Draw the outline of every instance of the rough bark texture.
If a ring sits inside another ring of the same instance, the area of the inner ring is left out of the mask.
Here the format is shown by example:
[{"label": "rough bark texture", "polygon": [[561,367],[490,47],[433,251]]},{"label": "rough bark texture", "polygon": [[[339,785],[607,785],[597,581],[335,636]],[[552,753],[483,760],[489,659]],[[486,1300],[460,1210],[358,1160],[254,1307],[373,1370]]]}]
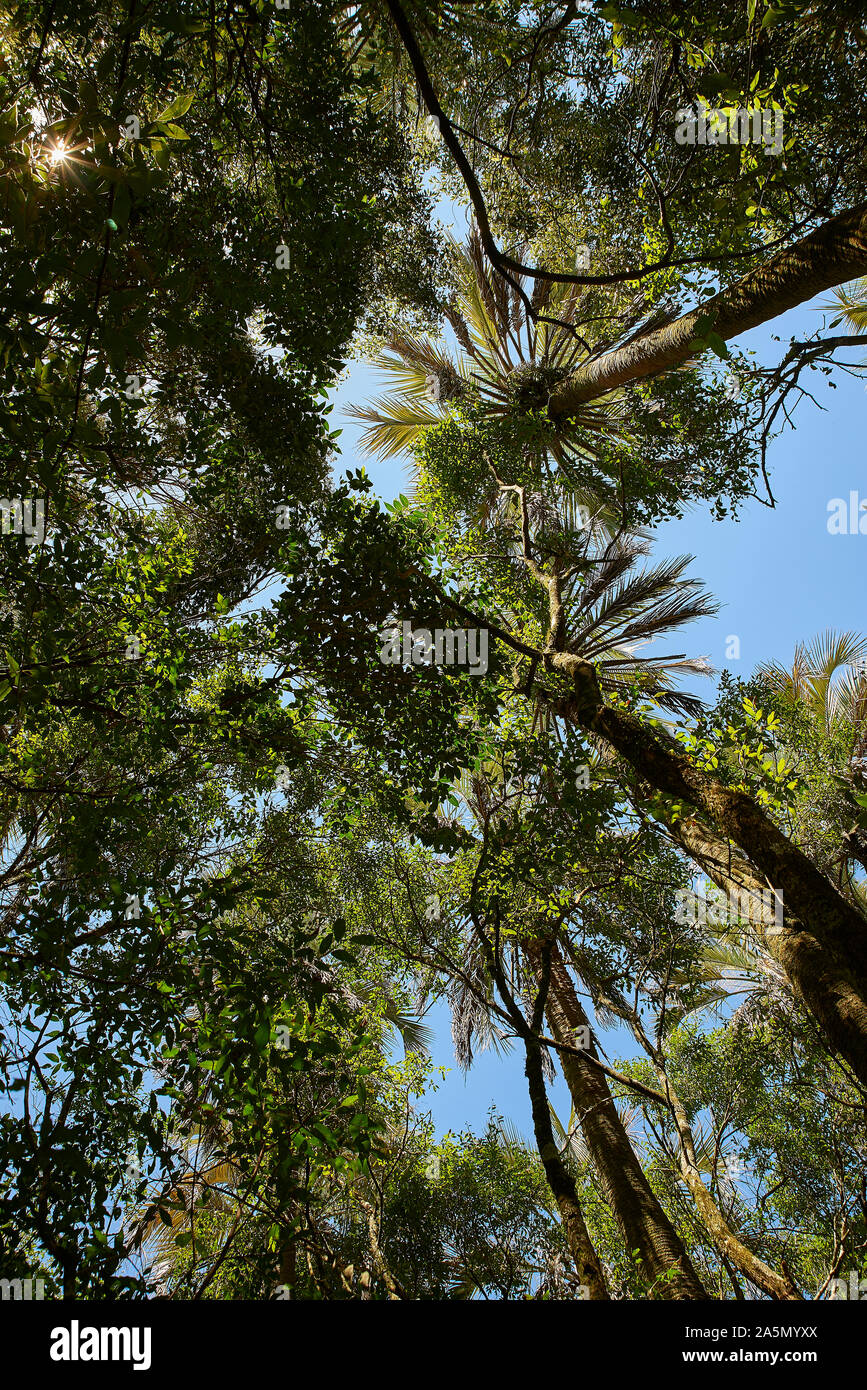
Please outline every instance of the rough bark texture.
[{"label": "rough bark texture", "polygon": [[604,705],[593,666],[579,658],[556,652],[548,656],[551,665],[573,676],[575,699],[557,703],[558,711],[605,738],[646,781],[667,795],[682,800],[704,813],[715,828],[742,849],[770,887],[782,892],[785,910],[783,927],[763,928],[767,950],[780,963],[793,987],[821,1025],[832,1047],[847,1061],[860,1081],[867,1086],[867,923],[861,914],[781,831],[748,794],[724,785],[696,767],[671,738],[649,727],[632,714]]},{"label": "rough bark texture", "polygon": [[[801,1296],[788,1276],[778,1273],[757,1257],[731,1230],[702,1180],[696,1159],[692,1130],[685,1111],[659,1058],[654,1058],[661,1086],[671,1103],[681,1143],[681,1170],[704,1223],[721,1253],[758,1287],[775,1299],[786,1301],[801,1301]],[[677,821],[669,830],[673,837],[719,887],[728,893],[745,889],[758,895],[766,885],[748,861],[733,851],[729,842],[691,818]]]},{"label": "rough bark texture", "polygon": [[[685,1110],[671,1084],[662,1061],[642,1038],[653,1059],[663,1094],[669,1099],[681,1146],[680,1163],[682,1176],[694,1200],[701,1220],[722,1256],[770,1297],[783,1301],[801,1301],[801,1296],[788,1277],[775,1271],[751,1251],[732,1230],[703,1181],[696,1158],[693,1133]],[[669,828],[674,839],[699,863],[718,886],[726,891],[746,889],[759,894],[765,885],[750,864],[734,852],[727,841],[691,819],[678,821]]]},{"label": "rough bark texture", "polygon": [[[549,411],[553,417],[570,414],[583,402],[623,385],[676,367],[697,351],[697,338],[710,330],[726,341],[776,317],[819,293],[867,273],[867,203],[831,218],[816,231],[778,254],[731,286],[682,317],[588,363],[555,388],[549,399]],[[696,325],[709,315],[711,320],[699,336]]]},{"label": "rough bark texture", "polygon": [[[665,1299],[702,1300],[709,1297],[692,1266],[682,1242],[647,1181],[615,1105],[604,1074],[575,1054],[561,1053],[561,1063],[590,1157],[629,1249],[636,1250],[652,1283],[660,1279],[658,1294]],[[552,957],[550,985],[546,1002],[546,1015],[553,1039],[574,1048],[577,1028],[589,1025],[561,956],[556,950]],[[538,960],[538,948],[531,944],[527,949],[534,966]]]},{"label": "rough bark texture", "polygon": [[560,1155],[554,1137],[545,1085],[540,1045],[533,1040],[525,1039],[525,1073],[528,1083],[536,1142],[548,1183],[557,1203],[567,1241],[582,1285],[586,1287],[590,1300],[607,1300],[609,1296],[602,1268],[585,1223],[573,1180]]},{"label": "rough bark texture", "polygon": [[693,818],[677,820],[667,826],[670,835],[703,870],[717,886],[727,891],[744,889],[758,895],[769,886],[749,861],[740,853],[735,851],[728,840]]}]

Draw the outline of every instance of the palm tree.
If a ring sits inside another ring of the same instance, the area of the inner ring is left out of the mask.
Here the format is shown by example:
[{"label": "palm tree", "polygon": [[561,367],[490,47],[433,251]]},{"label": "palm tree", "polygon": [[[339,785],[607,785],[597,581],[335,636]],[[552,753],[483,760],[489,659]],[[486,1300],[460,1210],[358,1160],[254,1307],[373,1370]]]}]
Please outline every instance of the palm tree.
[{"label": "palm tree", "polygon": [[822,308],[839,311],[839,316],[830,326],[835,327],[845,320],[859,332],[867,331],[867,276],[863,276],[833,290],[831,302],[824,304]]},{"label": "palm tree", "polygon": [[702,939],[686,970],[675,964],[669,968],[666,979],[666,1033],[676,1028],[688,1018],[717,1009],[742,995],[744,1000],[732,1014],[732,1022],[752,1022],[764,1018],[770,1009],[783,1013],[791,1012],[793,994],[782,967],[774,960],[749,922],[745,919],[715,927],[705,923]]},{"label": "palm tree", "polygon": [[[538,457],[540,479],[549,453],[557,469],[546,478],[546,491],[497,483],[498,497],[488,516],[508,525],[507,552],[540,581],[529,592],[540,599],[553,576],[562,606],[563,649],[594,663],[603,689],[625,693],[639,687],[643,695],[678,713],[696,713],[702,702],[671,688],[679,675],[711,673],[705,659],[638,655],[638,648],[717,608],[698,580],[684,577],[692,556],[638,568],[651,549],[645,535],[626,533],[609,511],[571,485],[570,463],[623,428],[620,401],[580,407],[577,414],[552,426]],[[589,346],[581,337],[581,291],[539,286],[536,301],[556,323],[534,324],[519,293],[488,272],[478,237],[472,232],[465,248],[451,245],[460,289],[448,316],[462,354],[456,356],[424,337],[395,334],[375,362],[397,381],[397,390],[352,414],[367,424],[362,446],[383,458],[398,454],[447,416],[455,404],[473,394],[489,417],[506,414],[515,404],[543,407],[555,383],[570,374]],[[701,1298],[705,1294],[677,1233],[649,1185],[601,1071],[590,1060],[573,1053],[560,1058],[592,1159],[630,1248],[640,1248],[648,1270],[673,1297]],[[497,1046],[504,1039],[487,1006],[493,986],[477,943],[467,936],[460,977],[450,991],[458,1058],[469,1065],[472,1039]],[[559,949],[552,970],[546,1014],[550,1031],[557,1040],[569,1046],[577,1028],[588,1023]],[[515,978],[530,987],[539,967],[533,941],[517,945],[510,958]],[[484,820],[485,776],[460,779],[468,811]]]},{"label": "palm tree", "polygon": [[694,716],[703,707],[700,699],[672,688],[680,675],[712,675],[713,669],[704,657],[636,655],[637,650],[699,618],[716,613],[718,605],[697,580],[684,575],[693,558],[686,554],[638,570],[637,563],[649,554],[650,544],[644,536],[633,534],[616,536],[606,543],[590,534],[572,570],[564,572],[563,602],[568,636],[566,650],[595,664],[602,690],[626,693],[637,685],[643,695],[672,712]]},{"label": "palm tree", "polygon": [[[705,657],[689,657],[684,654],[642,655],[638,651],[693,621],[718,612],[718,604],[696,579],[685,574],[694,557],[686,555],[639,567],[652,548],[643,532],[615,530],[611,517],[600,508],[593,514],[567,490],[556,486],[547,493],[526,493],[516,505],[514,488],[501,492],[500,511],[512,530],[506,545],[518,565],[526,565],[525,540],[529,542],[530,565],[542,582],[555,575],[562,605],[565,651],[594,664],[602,691],[626,694],[637,688],[641,695],[673,713],[695,716],[704,708],[702,700],[673,688],[682,676],[711,676],[714,670]],[[541,600],[537,619],[544,632],[549,617],[540,611],[545,587],[533,587],[532,596]]]},{"label": "palm tree", "polygon": [[785,695],[805,712],[819,738],[829,765],[837,764],[836,783],[847,788],[854,800],[848,803],[857,819],[842,835],[838,829],[828,846],[828,872],[836,866],[841,876],[840,884],[863,911],[867,910],[867,884],[846,870],[847,860],[854,860],[867,869],[867,709],[867,636],[850,631],[840,632],[830,629],[809,643],[798,643],[790,668],[776,662],[762,663],[756,670],[772,691]]},{"label": "palm tree", "polygon": [[[591,403],[551,427],[543,447],[535,441],[525,447],[540,451],[540,469],[549,454],[558,469],[543,491],[525,491],[520,502],[514,488],[500,486],[497,503],[486,515],[507,523],[513,534],[508,546],[522,565],[522,506],[535,554],[557,567],[571,639],[567,649],[595,663],[604,689],[625,692],[638,684],[644,694],[674,713],[697,714],[702,701],[671,689],[679,676],[713,674],[705,658],[636,655],[636,650],[693,620],[718,611],[697,580],[684,577],[692,557],[684,556],[638,570],[636,566],[651,550],[645,534],[620,527],[616,510],[570,480],[569,464],[581,455],[592,455],[596,442],[625,433],[620,404],[609,396],[605,404]],[[457,354],[425,337],[396,331],[373,362],[396,382],[396,389],[365,407],[351,408],[348,413],[366,423],[360,446],[384,459],[408,450],[425,432],[446,418],[453,405],[473,393],[489,417],[504,416],[515,404],[544,406],[553,383],[569,375],[589,347],[582,333],[582,288],[537,281],[529,302],[536,309],[546,309],[546,320],[534,322],[521,295],[524,283],[516,276],[516,289],[490,270],[476,229],[472,228],[464,245],[449,239],[457,291],[446,313],[460,349]]]},{"label": "palm tree", "polygon": [[[426,336],[395,330],[373,362],[393,380],[397,388],[367,406],[346,412],[367,424],[360,443],[365,452],[387,458],[408,450],[421,433],[446,417],[452,404],[475,394],[488,416],[501,416],[515,407],[544,409],[552,386],[568,377],[590,348],[580,329],[589,325],[581,316],[587,300],[580,287],[557,285],[538,279],[529,295],[522,276],[514,275],[512,286],[490,270],[477,229],[472,227],[464,244],[448,239],[456,289],[446,313],[459,349],[455,354]],[[551,428],[547,449],[562,469],[578,454],[593,455],[593,435],[610,435],[622,426],[616,398],[583,406]],[[534,321],[527,307],[545,312],[545,319]]]},{"label": "palm tree", "polygon": [[809,643],[798,643],[791,666],[772,661],[761,663],[755,672],[775,691],[785,695],[805,708],[828,736],[833,732],[851,731],[851,763],[863,760],[866,740],[865,721],[867,714],[867,637],[852,631],[840,632],[830,629]]}]

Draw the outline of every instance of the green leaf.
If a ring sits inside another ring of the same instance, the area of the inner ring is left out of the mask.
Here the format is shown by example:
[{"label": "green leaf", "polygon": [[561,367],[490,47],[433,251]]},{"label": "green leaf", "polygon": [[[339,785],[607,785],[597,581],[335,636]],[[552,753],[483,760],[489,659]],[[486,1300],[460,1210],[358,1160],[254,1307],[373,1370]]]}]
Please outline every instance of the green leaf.
[{"label": "green leaf", "polygon": [[164,169],[168,166],[170,157],[167,141],[160,137],[153,137],[147,142],[156,164],[159,168]]},{"label": "green leaf", "polygon": [[19,126],[18,113],[17,105],[10,108],[0,115],[0,143],[4,144],[8,144],[12,142]]},{"label": "green leaf", "polygon": [[86,111],[98,111],[100,107],[99,97],[96,89],[89,81],[83,80],[79,82],[78,89],[79,96]]},{"label": "green leaf", "polygon": [[195,93],[187,93],[178,97],[167,106],[156,118],[156,123],[164,124],[184,115],[189,109],[195,97]]}]

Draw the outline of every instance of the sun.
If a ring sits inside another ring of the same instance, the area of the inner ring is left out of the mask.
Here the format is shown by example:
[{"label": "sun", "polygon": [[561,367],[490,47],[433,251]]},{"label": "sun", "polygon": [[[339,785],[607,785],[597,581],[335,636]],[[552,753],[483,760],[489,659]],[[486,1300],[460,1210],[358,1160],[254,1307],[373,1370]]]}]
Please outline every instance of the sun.
[{"label": "sun", "polygon": [[49,161],[52,166],[56,166],[64,161],[68,158],[69,153],[64,142],[60,141],[51,148],[49,152]]}]

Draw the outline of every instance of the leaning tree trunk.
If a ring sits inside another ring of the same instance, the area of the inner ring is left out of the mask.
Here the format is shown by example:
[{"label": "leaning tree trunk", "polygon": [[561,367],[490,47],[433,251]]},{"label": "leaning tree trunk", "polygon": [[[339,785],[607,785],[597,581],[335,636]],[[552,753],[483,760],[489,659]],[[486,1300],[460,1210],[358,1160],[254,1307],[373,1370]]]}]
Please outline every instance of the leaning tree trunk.
[{"label": "leaning tree trunk", "polygon": [[671,1101],[679,1136],[681,1173],[694,1201],[700,1218],[718,1250],[757,1287],[774,1299],[780,1301],[802,1301],[801,1296],[788,1276],[777,1272],[757,1256],[733,1231],[702,1180],[696,1157],[692,1132],[684,1108],[668,1082],[665,1069],[657,1064],[656,1069],[660,1082]]},{"label": "leaning tree trunk", "polygon": [[685,315],[630,342],[588,361],[552,391],[547,408],[552,417],[569,415],[583,402],[616,388],[671,369],[683,363],[701,347],[698,340],[711,330],[725,341],[773,319],[823,291],[867,273],[867,204],[862,204],[827,221],[819,229],[777,254],[730,286]]},{"label": "leaning tree trunk", "polygon": [[539,1032],[551,982],[551,953],[540,955],[538,972],[540,988],[530,1022],[526,1019],[504,974],[501,957],[487,939],[474,914],[472,915],[479,943],[487,959],[491,974],[517,1034],[521,1038],[525,1052],[525,1074],[527,1078],[536,1143],[546,1177],[561,1216],[565,1236],[582,1284],[591,1300],[607,1300],[609,1296],[602,1266],[586,1226],[575,1182],[559,1151],[555,1141],[544,1076],[542,1046],[539,1040]]},{"label": "leaning tree trunk", "polygon": [[[660,1294],[667,1299],[701,1300],[709,1297],[694,1269],[676,1231],[653,1192],[631,1144],[612,1097],[604,1073],[574,1053],[563,1052],[559,1057],[590,1157],[630,1251],[636,1250],[652,1282],[660,1281]],[[590,1026],[557,947],[552,954],[550,986],[546,1003],[546,1015],[553,1039],[569,1047],[575,1047],[575,1029]],[[540,944],[532,943],[526,949],[535,969],[539,967]]]},{"label": "leaning tree trunk", "polygon": [[802,1301],[802,1297],[786,1272],[779,1273],[754,1253],[733,1230],[702,1179],[698,1163],[693,1132],[685,1109],[669,1078],[663,1053],[650,1042],[637,1016],[631,1022],[637,1039],[652,1060],[663,1093],[669,1101],[678,1133],[681,1175],[693,1198],[701,1221],[723,1259],[729,1261],[757,1287],[777,1301]]},{"label": "leaning tree trunk", "polygon": [[560,652],[545,655],[550,665],[572,676],[574,695],[567,699],[547,699],[554,711],[607,740],[642,778],[664,794],[700,810],[720,833],[739,847],[772,888],[783,894],[784,924],[764,928],[766,949],[781,965],[796,992],[816,1018],[834,1050],[847,1061],[862,1084],[867,1085],[867,922],[746,792],[727,786],[695,766],[672,738],[647,726],[636,715],[604,704],[594,667],[580,658]]}]

